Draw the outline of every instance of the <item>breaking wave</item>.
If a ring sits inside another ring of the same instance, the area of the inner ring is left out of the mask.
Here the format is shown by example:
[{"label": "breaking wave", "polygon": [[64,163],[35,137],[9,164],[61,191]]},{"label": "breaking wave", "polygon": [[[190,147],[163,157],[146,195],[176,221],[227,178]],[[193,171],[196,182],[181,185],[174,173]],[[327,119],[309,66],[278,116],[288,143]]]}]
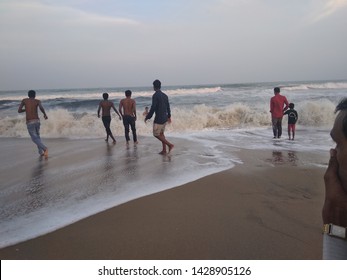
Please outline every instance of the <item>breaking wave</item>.
[{"label": "breaking wave", "polygon": [[323,83],[319,82],[321,83],[308,83],[293,85],[287,86],[283,86],[282,89],[284,89],[288,91],[292,91],[311,90],[318,90],[333,89],[331,90],[338,89],[347,89],[347,82],[329,82]]},{"label": "breaking wave", "polygon": [[[252,108],[244,104],[240,103],[221,108],[204,105],[197,105],[190,108],[174,108],[172,111],[172,123],[168,127],[168,132],[181,133],[195,131],[211,130],[216,129],[254,128],[271,126],[271,118],[267,107]],[[104,128],[100,119],[98,119],[95,112],[91,111],[80,113],[72,112],[65,109],[54,109],[47,111],[48,116],[48,120],[41,120],[41,136],[51,138],[87,138],[104,137]],[[309,101],[299,104],[295,109],[298,111],[299,117],[298,125],[314,127],[324,127],[332,125],[335,117],[334,112],[335,105],[330,100],[320,100],[316,101]],[[0,133],[1,137],[28,137],[28,133],[26,127],[24,115],[18,115],[11,117],[5,117],[0,119]],[[141,115],[136,123],[138,135],[151,135],[152,131],[151,125],[151,120],[145,124]],[[123,136],[124,127],[121,121],[114,115],[111,125],[112,131],[117,136]],[[286,117],[284,117],[284,123],[286,123]]]}]

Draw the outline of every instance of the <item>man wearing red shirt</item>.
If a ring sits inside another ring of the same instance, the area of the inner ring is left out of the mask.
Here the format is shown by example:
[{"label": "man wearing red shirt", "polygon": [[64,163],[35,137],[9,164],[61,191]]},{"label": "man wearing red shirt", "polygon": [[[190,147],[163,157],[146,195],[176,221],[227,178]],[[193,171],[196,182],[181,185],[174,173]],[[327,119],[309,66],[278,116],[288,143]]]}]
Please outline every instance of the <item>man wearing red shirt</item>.
[{"label": "man wearing red shirt", "polygon": [[280,95],[280,88],[275,86],[274,91],[274,95],[271,99],[270,102],[270,110],[272,118],[272,126],[273,130],[274,138],[280,138],[282,134],[282,122],[283,114],[288,108],[289,103],[288,102],[286,97],[282,95]]}]

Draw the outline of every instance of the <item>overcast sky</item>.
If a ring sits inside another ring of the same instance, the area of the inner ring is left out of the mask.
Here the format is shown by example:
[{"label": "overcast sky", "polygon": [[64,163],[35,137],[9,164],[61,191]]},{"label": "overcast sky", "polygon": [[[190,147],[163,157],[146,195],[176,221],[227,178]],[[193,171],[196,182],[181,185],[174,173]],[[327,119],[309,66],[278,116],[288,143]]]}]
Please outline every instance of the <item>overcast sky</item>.
[{"label": "overcast sky", "polygon": [[149,86],[155,78],[161,79],[164,85],[186,85],[255,82],[340,79],[347,79],[347,0],[162,0],[0,0],[0,90],[96,87]]}]

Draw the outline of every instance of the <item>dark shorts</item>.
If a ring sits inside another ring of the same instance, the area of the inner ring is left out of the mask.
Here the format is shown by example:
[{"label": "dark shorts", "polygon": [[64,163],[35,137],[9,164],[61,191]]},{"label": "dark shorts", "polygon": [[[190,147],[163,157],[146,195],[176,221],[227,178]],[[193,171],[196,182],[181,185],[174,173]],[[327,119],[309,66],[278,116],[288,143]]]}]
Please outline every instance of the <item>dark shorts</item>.
[{"label": "dark shorts", "polygon": [[105,128],[110,127],[111,120],[111,116],[102,116],[102,120],[105,127]]}]

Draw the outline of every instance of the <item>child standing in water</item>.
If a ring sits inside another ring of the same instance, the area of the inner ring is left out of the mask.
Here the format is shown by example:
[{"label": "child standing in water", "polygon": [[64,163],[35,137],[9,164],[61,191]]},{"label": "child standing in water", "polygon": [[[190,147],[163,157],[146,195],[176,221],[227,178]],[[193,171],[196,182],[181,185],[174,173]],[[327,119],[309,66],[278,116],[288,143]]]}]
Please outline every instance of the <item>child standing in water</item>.
[{"label": "child standing in water", "polygon": [[149,112],[149,109],[146,105],[145,110],[143,113],[143,116],[146,117],[147,116]]},{"label": "child standing in water", "polygon": [[[295,104],[291,103],[289,105],[289,110],[283,113],[288,115],[288,134],[289,140],[294,140],[295,134],[295,125],[297,121],[298,117],[298,114],[296,110],[294,110],[294,105]],[[292,134],[292,138],[291,136]]]}]

